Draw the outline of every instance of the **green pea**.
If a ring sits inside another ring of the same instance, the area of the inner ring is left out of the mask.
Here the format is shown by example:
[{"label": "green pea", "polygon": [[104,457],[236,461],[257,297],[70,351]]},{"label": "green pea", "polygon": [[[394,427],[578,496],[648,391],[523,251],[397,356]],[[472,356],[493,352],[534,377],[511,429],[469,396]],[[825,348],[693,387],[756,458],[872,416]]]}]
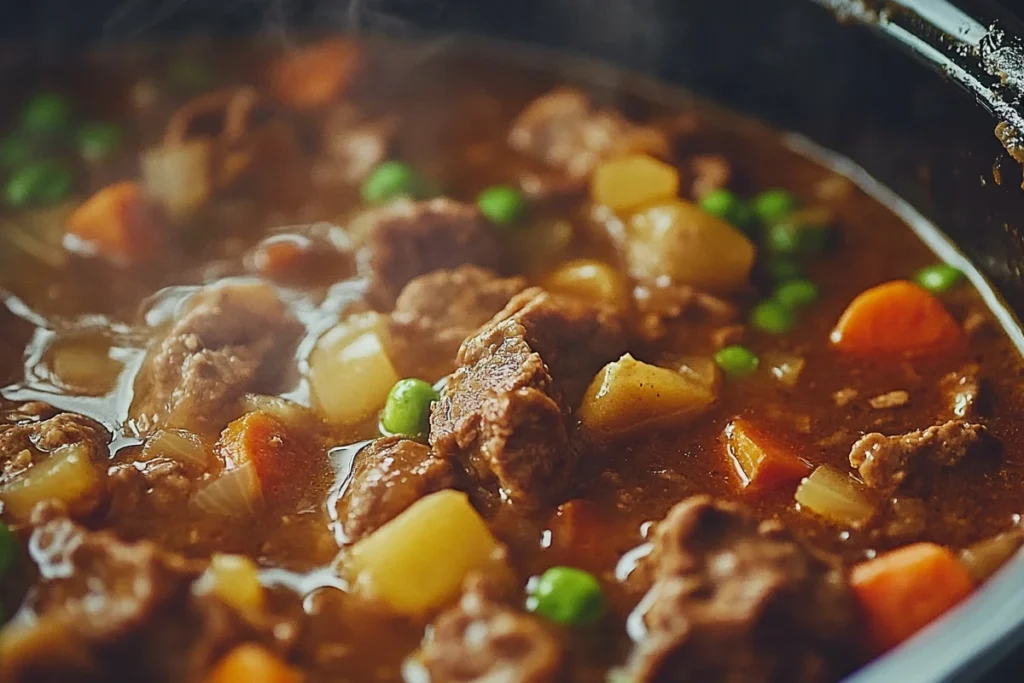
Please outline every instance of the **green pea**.
[{"label": "green pea", "polygon": [[532,580],[528,586],[526,606],[527,610],[558,624],[578,626],[593,624],[603,616],[606,610],[606,598],[599,582],[591,573],[572,567],[559,566],[550,568],[541,575]]},{"label": "green pea", "polygon": [[820,290],[815,283],[806,279],[793,279],[779,285],[774,291],[774,299],[787,308],[795,310],[815,302],[819,298]]},{"label": "green pea", "polygon": [[10,528],[0,520],[0,579],[9,573],[16,565],[20,554],[18,542]]},{"label": "green pea", "polygon": [[785,282],[789,280],[800,278],[803,273],[803,269],[801,265],[798,261],[791,259],[772,260],[768,266],[769,273],[774,281],[779,282]]},{"label": "green pea", "polygon": [[37,134],[50,135],[62,132],[69,126],[71,119],[71,108],[70,103],[66,97],[60,94],[52,92],[43,92],[35,95],[23,106],[21,117],[21,125],[24,130]]},{"label": "green pea", "polygon": [[88,161],[95,162],[101,161],[111,156],[116,150],[120,144],[122,135],[119,127],[111,123],[85,123],[77,133],[77,144],[80,155]]},{"label": "green pea", "polygon": [[746,376],[756,371],[759,365],[759,358],[751,351],[742,345],[732,345],[721,348],[715,355],[714,359],[716,363],[729,377],[738,378]]},{"label": "green pea", "polygon": [[702,210],[718,217],[741,229],[746,229],[754,222],[755,214],[751,207],[741,200],[732,192],[726,189],[718,189],[705,194],[698,203]]},{"label": "green pea", "polygon": [[520,220],[528,212],[528,204],[521,191],[511,186],[505,185],[497,185],[485,189],[477,198],[477,204],[483,214],[492,222],[499,225],[511,225]]},{"label": "green pea", "polygon": [[933,293],[938,294],[948,291],[962,280],[964,276],[962,271],[951,265],[940,263],[923,268],[916,273],[914,277],[915,281],[922,287]]},{"label": "green pea", "polygon": [[825,250],[829,240],[829,230],[823,227],[807,225],[799,225],[786,221],[782,221],[769,226],[765,234],[766,247],[773,253],[784,256],[812,256],[820,254]]},{"label": "green pea", "polygon": [[10,175],[5,186],[5,198],[7,205],[13,208],[22,208],[34,204],[51,205],[63,200],[71,191],[73,182],[72,173],[67,167],[53,160],[44,160],[25,166]]},{"label": "green pea", "polygon": [[8,171],[12,171],[30,162],[35,152],[35,146],[27,136],[19,135],[13,135],[1,141],[0,142],[0,168]]},{"label": "green pea", "polygon": [[785,190],[781,189],[771,189],[760,193],[752,201],[752,206],[754,211],[763,222],[770,223],[783,218],[794,210],[797,206],[797,202],[794,196]]},{"label": "green pea", "polygon": [[417,196],[422,186],[419,176],[412,167],[401,161],[392,160],[384,162],[375,168],[365,180],[361,190],[361,195],[365,202],[372,204],[377,204],[385,202],[400,196]]},{"label": "green pea", "polygon": [[389,393],[380,420],[382,430],[389,434],[415,437],[427,433],[429,426],[429,413],[431,403],[439,398],[438,392],[428,383],[418,379],[409,378],[401,380],[395,384]]},{"label": "green pea", "polygon": [[772,334],[780,334],[790,331],[796,322],[794,314],[792,310],[778,301],[769,299],[759,302],[752,310],[750,316],[750,324],[760,330]]}]

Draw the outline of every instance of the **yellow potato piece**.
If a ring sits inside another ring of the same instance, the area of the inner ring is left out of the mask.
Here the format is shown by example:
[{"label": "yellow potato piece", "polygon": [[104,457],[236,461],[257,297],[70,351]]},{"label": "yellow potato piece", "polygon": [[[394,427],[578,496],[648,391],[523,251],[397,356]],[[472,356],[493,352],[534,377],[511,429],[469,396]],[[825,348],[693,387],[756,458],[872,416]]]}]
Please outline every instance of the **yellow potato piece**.
[{"label": "yellow potato piece", "polygon": [[330,421],[346,424],[358,423],[382,407],[392,386],[400,379],[386,351],[383,317],[376,314],[356,315],[326,333],[318,343],[310,357],[309,380],[317,406]]},{"label": "yellow potato piece", "polygon": [[710,291],[728,292],[740,288],[746,284],[756,256],[755,246],[745,235],[723,220],[705,212],[695,205],[681,199],[652,205],[634,214],[628,222],[624,253],[629,275],[639,280],[655,280],[662,277]]},{"label": "yellow potato piece", "polygon": [[0,487],[0,502],[5,515],[20,521],[28,520],[34,507],[41,501],[54,499],[62,501],[73,514],[85,514],[92,510],[101,497],[104,485],[101,470],[92,462],[89,449],[78,442],[60,447],[40,460],[25,472]]},{"label": "yellow potato piece", "polygon": [[594,259],[575,259],[561,265],[542,279],[542,286],[550,292],[578,297],[591,303],[608,305],[617,308],[622,308],[626,306],[628,295],[624,276],[609,264]]},{"label": "yellow potato piece", "polygon": [[591,178],[591,199],[596,203],[607,206],[617,213],[629,212],[651,203],[672,198],[678,194],[679,184],[679,173],[674,167],[649,155],[638,154],[613,158],[603,162],[595,168]]},{"label": "yellow potato piece", "polygon": [[641,362],[626,354],[620,359],[605,366],[591,383],[584,397],[578,415],[584,428],[603,437],[619,437],[647,429],[684,425],[707,410],[717,398],[713,385],[693,376]]},{"label": "yellow potato piece", "polygon": [[241,612],[255,612],[262,608],[264,601],[263,588],[259,581],[258,568],[247,556],[217,553],[212,556],[207,570],[200,579],[198,585],[200,591],[212,593],[229,605]]},{"label": "yellow potato piece", "polygon": [[389,607],[399,613],[414,616],[423,615],[449,602],[459,594],[463,580],[473,570],[497,570],[503,567],[504,551],[464,494],[453,490],[444,490],[424,497],[398,516],[353,546],[344,570],[356,591]]}]

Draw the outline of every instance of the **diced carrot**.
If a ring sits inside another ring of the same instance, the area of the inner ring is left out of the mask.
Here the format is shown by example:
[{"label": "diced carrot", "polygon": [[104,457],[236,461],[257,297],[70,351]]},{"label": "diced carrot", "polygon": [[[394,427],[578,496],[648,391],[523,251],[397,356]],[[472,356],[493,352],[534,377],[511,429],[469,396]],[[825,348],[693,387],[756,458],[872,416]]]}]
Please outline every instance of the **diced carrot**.
[{"label": "diced carrot", "polygon": [[832,344],[842,352],[859,355],[886,354],[899,354],[917,356],[948,352],[957,348],[962,340],[961,330],[939,300],[930,293],[912,282],[899,280],[882,284],[864,291],[849,304],[831,334]]},{"label": "diced carrot", "polygon": [[222,658],[218,662],[205,678],[205,683],[301,683],[303,677],[300,672],[290,667],[277,656],[257,644],[247,643],[236,647]]},{"label": "diced carrot", "polygon": [[744,490],[750,492],[760,492],[799,481],[811,471],[811,466],[795,454],[792,448],[783,443],[782,439],[756,426],[746,419],[736,418],[725,428],[724,435],[726,450],[738,473],[740,486]]},{"label": "diced carrot", "polygon": [[851,585],[860,603],[867,622],[869,641],[880,652],[895,647],[951,608],[971,593],[973,585],[967,570],[949,549],[930,543],[917,543],[886,553],[852,568]]},{"label": "diced carrot", "polygon": [[333,39],[287,53],[270,66],[269,77],[270,90],[276,99],[287,106],[299,109],[314,109],[327,104],[342,92],[353,76],[357,63],[357,50],[355,44],[339,39]]},{"label": "diced carrot", "polygon": [[128,264],[148,261],[158,255],[165,238],[166,223],[159,204],[149,197],[137,182],[121,181],[105,187],[87,200],[70,215],[65,226],[68,234],[80,240],[86,248],[114,262]]},{"label": "diced carrot", "polygon": [[294,277],[304,269],[304,265],[308,264],[311,246],[309,240],[297,235],[283,235],[269,238],[260,243],[253,253],[253,265],[259,273],[273,280],[286,280]]},{"label": "diced carrot", "polygon": [[279,498],[290,489],[294,489],[303,483],[311,468],[311,459],[304,443],[291,432],[281,420],[268,412],[257,410],[248,413],[230,423],[222,433],[216,447],[217,451],[229,466],[237,467],[252,462],[264,496],[270,499]]}]

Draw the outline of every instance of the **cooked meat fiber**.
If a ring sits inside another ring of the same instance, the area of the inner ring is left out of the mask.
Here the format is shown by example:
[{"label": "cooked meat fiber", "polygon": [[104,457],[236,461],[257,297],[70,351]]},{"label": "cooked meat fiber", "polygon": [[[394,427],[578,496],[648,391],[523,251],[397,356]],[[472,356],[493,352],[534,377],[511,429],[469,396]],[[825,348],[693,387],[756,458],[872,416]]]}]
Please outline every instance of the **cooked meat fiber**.
[{"label": "cooked meat fiber", "polygon": [[371,292],[377,303],[389,308],[404,286],[418,276],[437,270],[471,264],[493,269],[499,266],[499,245],[493,229],[483,218],[475,206],[443,198],[422,202],[398,200],[364,214],[356,220],[352,230],[360,246],[359,259],[361,269],[371,279]]},{"label": "cooked meat fiber", "polygon": [[426,495],[454,485],[453,471],[450,462],[432,456],[427,445],[397,437],[387,437],[376,440],[357,454],[352,477],[345,494],[338,502],[337,517],[349,542],[355,542],[397,516],[415,502]]},{"label": "cooked meat fiber", "polygon": [[561,642],[544,626],[520,610],[504,606],[493,600],[477,587],[471,586],[463,595],[458,605],[441,614],[433,623],[420,654],[420,661],[430,675],[430,680],[442,682],[546,683],[557,680],[563,661]]},{"label": "cooked meat fiber", "polygon": [[961,420],[952,420],[942,424],[896,436],[885,436],[879,433],[866,434],[852,446],[849,458],[850,464],[858,470],[865,483],[872,487],[887,491],[894,491],[906,482],[910,474],[933,468],[947,468],[956,466],[966,457],[977,453],[987,444],[992,444],[986,427]]},{"label": "cooked meat fiber", "polygon": [[676,505],[657,528],[652,552],[646,561],[654,582],[644,603],[650,606],[644,618],[648,635],[639,643],[630,661],[631,680],[649,682],[825,683],[843,677],[857,660],[860,631],[857,608],[840,565],[816,554],[772,520],[761,522],[740,506],[697,495]]},{"label": "cooked meat fiber", "polygon": [[396,358],[422,358],[407,374],[424,375],[445,374],[453,368],[460,345],[502,309],[514,295],[526,288],[526,280],[521,277],[502,278],[490,270],[472,265],[465,265],[449,270],[439,270],[415,278],[402,289],[391,315],[391,336]]},{"label": "cooked meat fiber", "polygon": [[[48,458],[60,457],[73,447],[77,447],[75,453],[86,461],[82,464],[94,473],[91,482],[84,482],[72,492],[74,497],[65,501],[72,515],[83,518],[97,508],[107,498],[107,488],[104,481],[111,437],[108,431],[100,424],[86,417],[71,413],[62,413],[42,421],[0,427],[0,487],[6,487],[26,475]],[[26,518],[31,511],[31,503],[16,511]],[[13,501],[8,499],[8,513],[15,513]]]},{"label": "cooked meat fiber", "polygon": [[[214,596],[191,591],[194,580],[199,577],[205,563],[188,560],[147,541],[126,543],[107,531],[89,531],[68,520],[61,506],[42,506],[35,513],[31,545],[43,579],[27,597],[22,614],[33,618],[11,620],[0,643],[0,680],[13,683],[64,682],[106,680],[116,671],[119,679],[131,680],[133,672],[155,681],[199,680],[216,659],[234,644],[246,640],[276,641],[266,617],[243,617]],[[277,622],[277,637],[288,640],[286,622]]]},{"label": "cooked meat fiber", "polygon": [[511,502],[533,508],[557,500],[568,487],[579,457],[570,437],[570,418],[588,383],[604,364],[620,356],[626,345],[619,319],[607,311],[585,305],[574,299],[561,298],[535,288],[517,295],[502,312],[462,345],[458,359],[459,368],[453,373],[431,411],[430,443],[438,457],[457,459],[476,480],[486,486],[494,485]]},{"label": "cooked meat fiber", "polygon": [[260,283],[229,285],[207,289],[195,294],[188,302],[189,309],[173,326],[148,359],[136,387],[136,401],[131,411],[141,431],[145,432],[160,427],[219,427],[218,419],[246,392],[276,379],[301,331],[301,326],[270,285]]},{"label": "cooked meat fiber", "polygon": [[630,153],[648,153],[663,156],[669,152],[670,143],[665,133],[654,128],[635,124],[613,109],[597,109],[583,92],[572,88],[560,88],[536,98],[516,119],[510,131],[508,140],[511,147],[562,170],[571,178],[584,179],[603,158]]}]

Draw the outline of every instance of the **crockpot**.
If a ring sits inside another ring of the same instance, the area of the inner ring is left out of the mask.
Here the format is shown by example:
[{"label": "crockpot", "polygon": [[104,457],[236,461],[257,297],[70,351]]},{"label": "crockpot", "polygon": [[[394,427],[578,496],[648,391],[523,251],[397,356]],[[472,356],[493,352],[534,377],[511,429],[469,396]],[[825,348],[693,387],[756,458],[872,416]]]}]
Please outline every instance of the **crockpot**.
[{"label": "crockpot", "polygon": [[[830,0],[321,0],[33,0],[0,6],[0,55],[29,52],[40,65],[97,42],[137,41],[176,35],[254,33],[284,41],[305,27],[420,38],[440,44],[468,35],[586,55],[677,84],[839,153],[852,161],[845,169],[863,182],[880,182],[873,190],[902,196],[910,213],[934,222],[976,263],[1016,314],[1024,316],[1024,193],[1020,161],[1024,153],[1024,30],[1006,11],[986,2]],[[1024,555],[1017,556],[965,603],[895,651],[875,661],[848,679],[850,683],[1020,680],[1024,654]]]}]

